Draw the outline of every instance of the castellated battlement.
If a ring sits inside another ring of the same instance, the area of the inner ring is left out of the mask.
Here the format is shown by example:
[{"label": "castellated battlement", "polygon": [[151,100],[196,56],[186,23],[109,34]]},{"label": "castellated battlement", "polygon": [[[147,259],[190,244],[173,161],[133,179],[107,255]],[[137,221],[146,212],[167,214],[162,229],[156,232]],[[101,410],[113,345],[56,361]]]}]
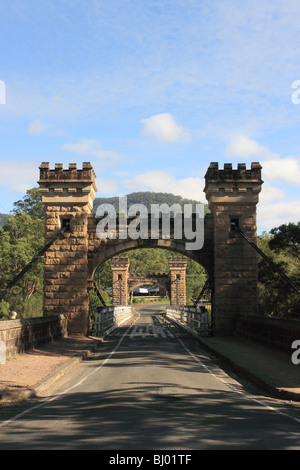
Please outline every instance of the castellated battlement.
[{"label": "castellated battlement", "polygon": [[241,181],[246,180],[261,181],[261,167],[260,163],[256,162],[251,162],[251,168],[247,169],[245,163],[238,163],[237,169],[233,169],[232,164],[230,163],[225,163],[223,169],[219,169],[219,165],[218,162],[212,162],[209,167],[206,173],[205,177],[206,181],[221,180],[230,180]]},{"label": "castellated battlement", "polygon": [[261,190],[262,183],[261,174],[262,166],[257,162],[251,163],[251,168],[247,169],[245,163],[239,163],[236,169],[233,168],[231,163],[225,163],[223,169],[219,169],[219,164],[216,162],[212,162],[207,171],[205,177],[205,186],[204,191],[209,202],[209,208],[211,208],[213,203],[228,203],[234,196],[234,202],[245,204],[249,203],[258,204],[258,196]]},{"label": "castellated battlement", "polygon": [[44,162],[39,166],[40,172],[40,182],[45,180],[50,181],[54,181],[61,180],[59,181],[70,180],[81,180],[95,181],[96,177],[94,170],[90,162],[84,162],[82,165],[82,169],[77,169],[77,163],[70,163],[67,169],[64,168],[62,163],[56,163],[54,169],[51,169],[49,162]]},{"label": "castellated battlement", "polygon": [[39,184],[43,203],[50,205],[88,205],[92,209],[97,190],[95,182],[96,180],[96,176],[91,163],[85,161],[82,165],[82,169],[78,169],[76,163],[70,163],[67,169],[64,168],[62,163],[56,163],[54,169],[51,169],[49,162],[43,162],[40,166],[40,178],[38,182]]}]

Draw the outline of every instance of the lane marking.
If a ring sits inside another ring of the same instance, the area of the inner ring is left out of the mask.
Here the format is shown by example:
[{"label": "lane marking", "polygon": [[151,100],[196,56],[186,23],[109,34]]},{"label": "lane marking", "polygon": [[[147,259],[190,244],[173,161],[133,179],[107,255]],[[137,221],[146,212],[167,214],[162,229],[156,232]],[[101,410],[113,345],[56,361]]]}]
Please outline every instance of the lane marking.
[{"label": "lane marking", "polygon": [[151,325],[135,325],[135,326],[130,334],[130,339],[140,338],[144,338],[148,337],[149,338],[153,337],[157,338],[161,337],[162,338],[167,338],[167,336],[174,338],[175,336],[170,330],[166,330],[163,326],[158,325],[160,326],[149,324]]}]

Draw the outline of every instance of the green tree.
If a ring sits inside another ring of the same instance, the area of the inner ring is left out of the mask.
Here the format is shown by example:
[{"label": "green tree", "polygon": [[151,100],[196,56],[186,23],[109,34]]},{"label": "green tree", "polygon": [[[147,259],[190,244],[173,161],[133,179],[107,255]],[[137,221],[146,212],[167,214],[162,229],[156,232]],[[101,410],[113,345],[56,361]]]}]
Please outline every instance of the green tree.
[{"label": "green tree", "polygon": [[273,228],[270,232],[271,237],[269,243],[270,249],[278,253],[278,252],[283,251],[289,253],[298,260],[300,260],[300,221],[296,224],[294,223],[284,224],[276,228]]},{"label": "green tree", "polygon": [[134,274],[140,273],[149,274],[165,274],[169,273],[168,258],[167,252],[166,250],[151,248],[146,248],[142,249],[137,249],[128,252],[124,255],[129,257],[130,261],[130,272]]},{"label": "green tree", "polygon": [[44,219],[45,213],[45,209],[41,199],[40,191],[38,187],[27,190],[25,195],[22,199],[18,201],[13,204],[14,205],[13,214],[17,215],[23,212],[24,213],[29,215],[34,218]]},{"label": "green tree", "polygon": [[0,319],[3,318],[8,318],[9,316],[10,311],[10,307],[9,303],[4,300],[3,299],[0,303]]},{"label": "green tree", "polygon": [[[258,280],[259,310],[261,314],[281,318],[299,318],[300,306],[300,295],[262,258],[258,257]],[[264,232],[258,239],[258,246],[295,284],[300,285],[299,262],[297,247],[299,240],[297,242],[297,235],[299,223],[295,230],[295,224],[287,224],[273,229],[268,233]]]},{"label": "green tree", "polygon": [[196,300],[200,293],[207,279],[207,275],[205,269],[198,263],[188,258],[187,268],[186,273],[186,288],[187,304],[190,305]]},{"label": "green tree", "polygon": [[[0,288],[3,289],[11,282],[32,259],[44,245],[44,215],[41,209],[41,202],[39,193],[35,190],[28,190],[23,201],[18,201],[15,205],[14,211],[2,228],[0,228],[0,259],[2,268],[0,274]],[[6,311],[8,303],[11,310],[15,310],[20,317],[41,315],[42,311],[43,277],[43,261],[39,260],[17,283],[4,297]],[[3,307],[0,314],[4,315]]]}]

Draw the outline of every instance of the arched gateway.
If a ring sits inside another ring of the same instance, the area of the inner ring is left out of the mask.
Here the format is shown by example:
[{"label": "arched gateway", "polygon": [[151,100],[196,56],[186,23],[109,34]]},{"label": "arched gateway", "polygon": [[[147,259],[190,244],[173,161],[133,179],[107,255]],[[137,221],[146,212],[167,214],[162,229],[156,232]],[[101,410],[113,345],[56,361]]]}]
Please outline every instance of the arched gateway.
[{"label": "arched gateway", "polygon": [[212,290],[213,334],[218,335],[227,335],[232,333],[235,317],[252,315],[257,312],[257,255],[252,249],[232,228],[232,224],[238,225],[252,242],[256,242],[256,207],[262,183],[261,176],[261,165],[253,162],[248,170],[245,164],[238,164],[237,169],[233,169],[231,164],[225,164],[223,169],[219,169],[218,163],[211,163],[206,173],[204,190],[210,212],[204,217],[204,243],[200,249],[187,249],[187,239],[173,236],[167,238],[161,235],[146,239],[125,237],[119,230],[117,220],[115,236],[101,240],[97,234],[98,218],[92,213],[93,203],[96,193],[96,176],[90,163],[83,163],[82,169],[77,169],[77,164],[69,164],[69,169],[64,169],[62,164],[56,164],[54,169],[50,169],[49,163],[41,163],[39,184],[46,213],[46,243],[63,227],[70,227],[49,249],[45,254],[44,269],[44,315],[67,314],[70,333],[86,333],[89,310],[89,293],[92,288],[95,269],[106,260],[135,248],[159,248],[168,249],[199,262],[206,270]]},{"label": "arched gateway", "polygon": [[186,271],[187,261],[185,257],[175,257],[169,259],[169,263],[170,275],[164,274],[157,275],[155,274],[148,275],[142,274],[129,274],[130,261],[128,257],[116,257],[111,259],[111,267],[113,276],[112,283],[112,305],[126,305],[129,294],[133,294],[134,288],[147,284],[152,285],[153,283],[158,286],[170,296],[170,305],[186,305]]}]

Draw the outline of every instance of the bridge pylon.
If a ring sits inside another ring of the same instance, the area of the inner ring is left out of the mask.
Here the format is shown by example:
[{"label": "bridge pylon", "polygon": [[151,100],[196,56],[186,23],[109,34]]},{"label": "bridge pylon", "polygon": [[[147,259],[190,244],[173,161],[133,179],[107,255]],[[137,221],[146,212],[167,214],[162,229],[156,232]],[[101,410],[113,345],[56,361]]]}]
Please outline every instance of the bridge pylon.
[{"label": "bridge pylon", "polygon": [[219,169],[218,163],[211,163],[205,176],[205,186],[204,190],[213,219],[213,280],[214,284],[213,297],[213,327],[215,335],[221,335],[232,334],[234,327],[234,321],[237,316],[248,316],[257,314],[257,253],[232,229],[237,224],[252,241],[256,243],[256,206],[258,202],[262,184],[261,175],[261,165],[257,163],[251,163],[251,169],[247,169],[245,164],[238,164],[237,169],[233,169],[231,164],[225,164],[223,169]]},{"label": "bridge pylon", "polygon": [[81,334],[87,332],[89,305],[89,290],[93,288],[93,284],[89,285],[87,277],[88,255],[88,216],[91,212],[97,189],[95,184],[96,176],[90,163],[83,163],[82,169],[77,169],[77,164],[69,164],[69,169],[64,169],[62,164],[55,164],[55,169],[50,169],[49,163],[41,163],[40,168],[40,178],[38,182],[42,196],[42,201],[45,205],[46,222],[45,227],[46,241],[51,239],[61,228],[68,227],[62,237],[45,252],[44,265],[44,316],[62,314],[68,317],[68,328],[70,334]]}]

